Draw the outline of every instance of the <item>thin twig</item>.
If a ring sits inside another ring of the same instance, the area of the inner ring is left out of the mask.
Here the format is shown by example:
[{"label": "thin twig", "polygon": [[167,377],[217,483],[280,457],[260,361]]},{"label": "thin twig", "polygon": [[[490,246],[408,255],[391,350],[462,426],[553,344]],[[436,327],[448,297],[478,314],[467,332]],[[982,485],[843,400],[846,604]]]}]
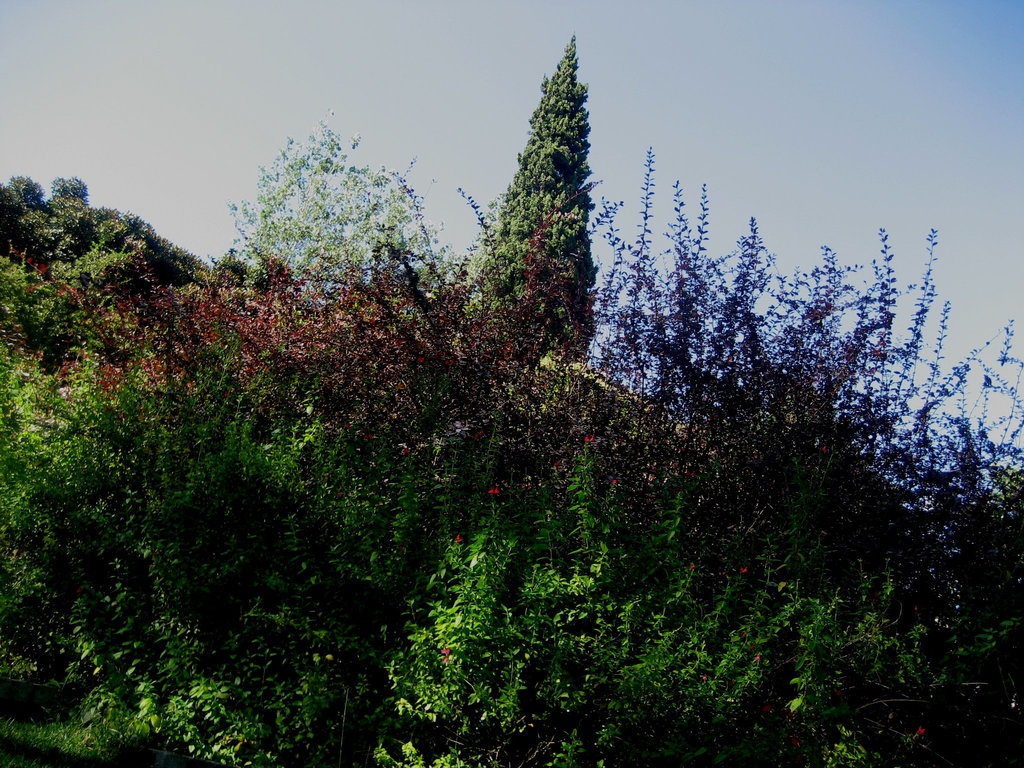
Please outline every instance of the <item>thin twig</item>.
[{"label": "thin twig", "polygon": [[346,686],[345,691],[345,699],[343,707],[343,711],[339,749],[339,754],[338,767],[341,768],[346,719],[349,694],[349,690]]}]

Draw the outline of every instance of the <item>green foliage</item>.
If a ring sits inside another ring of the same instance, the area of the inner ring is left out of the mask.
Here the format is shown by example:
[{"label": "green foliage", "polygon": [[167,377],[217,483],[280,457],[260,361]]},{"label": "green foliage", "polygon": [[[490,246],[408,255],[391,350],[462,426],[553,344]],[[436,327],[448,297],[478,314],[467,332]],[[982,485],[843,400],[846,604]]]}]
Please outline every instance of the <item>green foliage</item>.
[{"label": "green foliage", "polygon": [[[1011,656],[1020,634],[1012,577],[1004,578],[999,607],[967,611],[951,625],[923,617],[888,570],[833,563],[849,548],[820,534],[830,515],[875,482],[851,471],[839,444],[751,470],[739,439],[761,441],[789,423],[768,418],[694,441],[674,423],[657,421],[646,402],[578,365],[517,365],[500,326],[476,326],[463,289],[440,290],[422,307],[411,287],[385,270],[370,284],[275,283],[261,292],[233,285],[97,295],[78,309],[97,341],[61,372],[45,373],[34,357],[11,347],[0,368],[0,580],[0,665],[11,673],[61,682],[82,694],[88,723],[192,755],[241,764],[434,766],[529,764],[560,766],[716,764],[923,765],[932,751],[955,758],[965,738],[996,756],[1016,725],[1005,722],[1019,668]],[[77,266],[123,285],[133,260],[98,252]],[[992,510],[1017,531],[1015,474],[1006,473]],[[978,674],[1002,689],[978,689]]]},{"label": "green foliage", "polygon": [[[602,216],[616,260],[600,296],[593,365],[550,353],[553,284],[536,271],[486,314],[465,281],[413,268],[430,261],[412,202],[392,199],[396,182],[344,164],[337,137],[324,130],[309,148],[288,148],[268,178],[251,230],[300,265],[324,268],[296,271],[255,249],[224,261],[213,279],[182,284],[160,268],[159,249],[129,219],[91,213],[83,186],[61,181],[48,202],[28,179],[0,188],[8,255],[0,272],[0,672],[64,685],[89,727],[203,758],[260,766],[560,766],[1021,764],[1022,551],[1020,454],[990,443],[966,421],[944,422],[916,403],[956,393],[955,376],[914,387],[931,287],[927,275],[907,343],[893,340],[896,291],[888,249],[861,293],[831,253],[812,273],[778,281],[755,226],[728,258],[705,254],[707,200],[692,233],[677,196],[669,275],[658,275],[650,245],[651,157],[640,242],[622,243],[608,209]],[[65,214],[95,224],[99,243],[65,258],[39,224]],[[573,45],[544,97],[575,79]],[[305,216],[326,233],[323,250],[305,251]],[[359,213],[358,199],[382,206]]]},{"label": "green foliage", "polygon": [[27,177],[18,176],[10,178],[8,185],[16,200],[29,209],[42,209],[45,205],[45,194],[42,186],[33,180]]},{"label": "green foliage", "polygon": [[55,178],[51,184],[51,201],[59,199],[75,199],[86,205],[88,204],[88,192],[86,184],[80,179],[76,177],[70,178]]},{"label": "green foliage", "polygon": [[103,343],[89,319],[90,312],[101,306],[109,306],[113,300],[103,286],[129,289],[137,280],[140,260],[122,252],[101,251],[94,249],[72,262],[54,262],[52,269],[43,264],[0,261],[0,317],[8,341],[41,354],[47,367],[57,367],[77,351],[95,349]]},{"label": "green foliage", "polygon": [[519,156],[519,167],[498,209],[496,230],[484,264],[486,287],[493,302],[521,297],[529,280],[548,286],[552,294],[546,311],[551,327],[547,333],[552,340],[565,341],[580,332],[589,333],[588,311],[590,290],[594,287],[596,270],[591,254],[588,220],[593,207],[588,184],[589,123],[586,108],[587,86],[577,81],[578,64],[574,37],[551,78],[544,77],[541,99],[530,120],[530,134],[525,148]]},{"label": "green foliage", "polygon": [[656,529],[642,534],[623,520],[620,491],[595,492],[592,463],[584,459],[568,483],[572,512],[562,517],[550,506],[523,516],[538,500],[518,497],[502,505],[481,532],[450,542],[442,565],[430,578],[425,602],[412,604],[409,649],[396,657],[391,669],[398,711],[414,722],[431,723],[412,758],[406,741],[404,765],[415,766],[431,754],[438,763],[498,765],[521,761],[541,765],[780,764],[804,754],[814,764],[826,764],[842,755],[867,755],[856,707],[894,682],[925,689],[934,674],[913,651],[926,631],[919,626],[905,638],[886,616],[888,605],[852,594],[804,594],[802,580],[774,582],[788,567],[775,548],[725,573],[711,569],[673,535],[687,503],[668,509]]},{"label": "green foliage", "polygon": [[[88,396],[103,371],[83,372],[84,399],[63,424],[55,425],[32,481],[26,505],[40,513],[34,520],[11,514],[10,538],[44,583],[16,583],[12,592],[26,600],[35,595],[44,617],[64,615],[67,623],[48,630],[62,658],[48,660],[51,676],[70,664],[72,684],[93,686],[86,716],[120,725],[143,737],[156,733],[190,753],[229,757],[249,744],[275,737],[279,749],[305,749],[333,713],[338,681],[356,692],[366,687],[371,664],[358,662],[366,653],[346,629],[345,599],[355,595],[331,569],[319,540],[328,521],[289,514],[304,494],[293,486],[297,462],[310,445],[309,432],[255,436],[245,422],[217,412],[218,380],[185,397],[208,418],[183,429],[168,429],[160,403],[140,399],[139,384],[127,379],[108,395]],[[327,588],[342,615],[325,625],[313,607],[322,602]],[[337,666],[323,661],[333,651]],[[260,689],[256,700],[242,695]]]},{"label": "green foliage", "polygon": [[83,766],[115,766],[123,763],[119,758],[124,754],[116,735],[102,729],[83,729],[80,723],[73,720],[44,723],[27,723],[0,719],[0,760],[6,768],[79,768]]},{"label": "green foliage", "polygon": [[45,536],[45,521],[36,518],[32,504],[32,484],[50,446],[46,438],[60,412],[61,402],[40,370],[37,360],[7,346],[0,355],[0,546],[3,554],[0,563],[0,669],[9,674],[49,678],[62,673],[67,638],[62,631],[63,620],[59,617],[47,581],[46,565],[30,557],[22,542],[23,533],[38,540]]},{"label": "green foliage", "polygon": [[0,187],[0,336],[6,342],[42,353],[46,366],[57,367],[75,354],[74,350],[93,349],[106,343],[93,333],[94,327],[86,316],[98,307],[108,307],[132,294],[149,293],[163,285],[185,286],[203,279],[206,270],[198,259],[158,236],[149,225],[132,215],[105,208],[89,208],[86,184],[76,178],[53,180],[51,198],[46,200],[40,186],[29,178],[16,177]]},{"label": "green foliage", "polygon": [[351,269],[366,273],[380,266],[391,251],[408,255],[423,270],[435,269],[442,263],[443,249],[439,248],[438,229],[426,222],[404,178],[394,171],[350,164],[349,153],[358,147],[358,137],[346,142],[322,122],[303,144],[290,139],[271,166],[260,169],[256,201],[231,206],[240,235],[237,245],[243,258],[259,267],[278,259],[293,268],[315,270],[334,277]]},{"label": "green foliage", "polygon": [[88,189],[78,178],[58,178],[52,182],[52,197],[46,201],[41,185],[25,177],[14,177],[5,185],[0,184],[0,256],[43,270],[58,262],[74,262],[95,250],[132,254],[146,264],[158,283],[180,286],[196,281],[203,275],[204,267],[197,258],[161,237],[145,222],[133,215],[106,208],[93,208],[88,205]]}]

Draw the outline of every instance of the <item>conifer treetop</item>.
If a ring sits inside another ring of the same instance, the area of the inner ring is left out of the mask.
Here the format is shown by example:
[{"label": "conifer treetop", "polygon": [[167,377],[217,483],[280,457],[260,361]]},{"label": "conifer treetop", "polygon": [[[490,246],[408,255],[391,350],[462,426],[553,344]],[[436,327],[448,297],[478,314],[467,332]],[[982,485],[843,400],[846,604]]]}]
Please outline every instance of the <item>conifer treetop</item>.
[{"label": "conifer treetop", "polygon": [[[560,309],[578,321],[585,312],[589,295],[596,275],[587,231],[589,214],[594,206],[589,193],[589,117],[586,108],[587,86],[579,82],[575,35],[570,41],[554,74],[543,79],[541,99],[530,120],[530,131],[526,146],[519,156],[519,166],[499,208],[496,236],[489,262],[490,288],[496,298],[515,296],[525,285],[527,265],[532,259],[544,280],[556,280],[567,276],[575,291],[569,305]],[[538,254],[536,235],[542,229],[543,250]]]}]

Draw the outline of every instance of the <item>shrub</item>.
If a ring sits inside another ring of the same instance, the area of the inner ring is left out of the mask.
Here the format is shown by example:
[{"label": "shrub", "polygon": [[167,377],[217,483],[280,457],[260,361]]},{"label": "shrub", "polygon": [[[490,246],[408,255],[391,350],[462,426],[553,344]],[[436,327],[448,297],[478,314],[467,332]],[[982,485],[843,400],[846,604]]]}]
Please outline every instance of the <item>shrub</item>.
[{"label": "shrub", "polygon": [[[1019,762],[1018,662],[1021,552],[1017,453],[943,408],[968,381],[966,365],[947,377],[922,340],[935,292],[928,273],[915,296],[907,339],[897,339],[898,293],[887,247],[863,288],[830,251],[813,272],[778,279],[755,226],[728,258],[706,254],[707,202],[691,230],[678,192],[666,271],[657,271],[648,193],[638,241],[624,243],[609,205],[600,219],[613,258],[597,300],[591,366],[572,349],[548,350],[542,310],[562,287],[529,277],[520,303],[485,313],[471,282],[416,273],[412,253],[383,248],[376,269],[310,275],[270,260],[260,286],[231,277],[173,289],[142,266],[109,283],[67,288],[91,342],[51,375],[15,348],[0,368],[2,443],[0,654],[7,667],[68,682],[87,694],[86,715],[195,755],[257,765],[460,765],[879,764],[930,765],[934,760]],[[1018,366],[1006,349],[989,379]]]}]

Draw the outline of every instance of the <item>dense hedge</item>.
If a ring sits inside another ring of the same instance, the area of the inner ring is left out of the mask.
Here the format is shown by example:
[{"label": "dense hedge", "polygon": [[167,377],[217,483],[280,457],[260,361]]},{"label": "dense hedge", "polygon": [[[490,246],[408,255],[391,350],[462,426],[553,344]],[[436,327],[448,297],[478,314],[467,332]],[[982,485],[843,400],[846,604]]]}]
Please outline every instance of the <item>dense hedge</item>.
[{"label": "dense hedge", "polygon": [[559,285],[531,280],[520,303],[499,313],[482,310],[474,286],[459,278],[411,281],[400,252],[376,270],[326,282],[273,267],[255,288],[224,273],[179,288],[165,284],[137,254],[113,260],[132,280],[73,281],[17,263],[6,274],[6,301],[30,303],[39,289],[60,297],[77,342],[58,367],[38,355],[21,327],[6,320],[0,379],[0,666],[11,673],[64,683],[83,695],[85,718],[155,744],[242,765],[349,765],[1011,765],[1020,763],[1024,725],[1019,706],[1022,552],[1018,463],[1012,447],[944,409],[967,374],[931,368],[922,338],[934,291],[926,275],[904,339],[896,333],[898,291],[886,249],[863,289],[831,253],[814,272],[780,281],[755,228],[723,259],[706,254],[706,206],[691,231],[679,196],[665,271],[658,272],[647,215],[635,242],[622,241],[610,206],[600,218],[612,258],[593,310],[597,331],[587,366],[577,350],[544,354],[543,312]]}]

